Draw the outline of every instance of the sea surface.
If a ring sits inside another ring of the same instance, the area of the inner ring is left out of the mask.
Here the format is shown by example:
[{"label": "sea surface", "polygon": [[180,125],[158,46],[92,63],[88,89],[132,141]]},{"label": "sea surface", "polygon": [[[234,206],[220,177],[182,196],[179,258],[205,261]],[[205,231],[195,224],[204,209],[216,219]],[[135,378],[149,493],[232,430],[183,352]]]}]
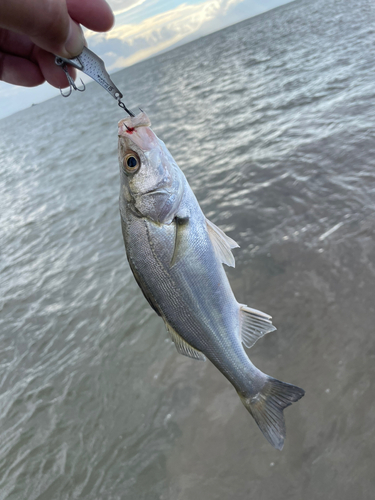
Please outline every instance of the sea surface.
[{"label": "sea surface", "polygon": [[373,499],[375,487],[375,239],[375,6],[372,0],[305,0],[291,3],[114,74],[113,80],[124,91],[126,104],[136,111],[139,106],[148,113],[158,136],[163,139],[186,175],[207,217],[241,245],[235,250],[236,268],[227,271],[238,301],[271,314],[278,330],[261,339],[249,352],[253,363],[269,375],[305,388],[306,397],[286,410],[287,438],[282,453],[270,447],[227,380],[210,364],[179,356],[160,319],[149,307],[131,274],[124,252],[118,207],[117,123],[125,114],[95,82],[67,99],[58,97],[0,121],[0,500],[176,500]]}]

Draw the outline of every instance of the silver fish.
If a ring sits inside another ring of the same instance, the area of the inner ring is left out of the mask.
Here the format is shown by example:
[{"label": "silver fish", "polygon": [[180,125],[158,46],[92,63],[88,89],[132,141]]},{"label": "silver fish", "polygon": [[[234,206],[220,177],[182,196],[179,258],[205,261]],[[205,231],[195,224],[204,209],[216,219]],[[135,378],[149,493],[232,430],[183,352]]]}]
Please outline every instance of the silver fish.
[{"label": "silver fish", "polygon": [[137,282],[150,305],[164,321],[167,329],[179,353],[200,360],[209,359],[234,386],[243,404],[253,417],[266,438],[275,448],[282,449],[285,437],[285,427],[283,409],[304,396],[304,390],[273,378],[263,373],[252,364],[243,348],[243,344],[249,348],[261,337],[275,329],[269,315],[241,304],[236,301],[222,264],[234,266],[233,248],[239,247],[236,243],[205,217],[186,179],[163,142],[151,131],[149,118],[143,112],[137,116],[119,121],[119,158],[121,183],[120,198],[120,209],[123,235],[129,264]]}]

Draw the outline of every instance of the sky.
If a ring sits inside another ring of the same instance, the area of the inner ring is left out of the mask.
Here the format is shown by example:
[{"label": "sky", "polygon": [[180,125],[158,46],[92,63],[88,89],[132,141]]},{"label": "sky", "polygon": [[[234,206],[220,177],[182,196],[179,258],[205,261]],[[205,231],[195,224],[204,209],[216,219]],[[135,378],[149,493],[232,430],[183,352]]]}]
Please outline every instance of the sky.
[{"label": "sky", "polygon": [[[98,34],[85,29],[85,34],[89,47],[103,59],[109,72],[114,72],[160,53],[231,25],[286,3],[293,0],[107,0],[115,14],[115,25],[110,32]],[[4,117],[55,96],[59,94],[59,90],[52,87],[46,83],[36,88],[26,88],[15,86],[0,82],[0,118]]]}]

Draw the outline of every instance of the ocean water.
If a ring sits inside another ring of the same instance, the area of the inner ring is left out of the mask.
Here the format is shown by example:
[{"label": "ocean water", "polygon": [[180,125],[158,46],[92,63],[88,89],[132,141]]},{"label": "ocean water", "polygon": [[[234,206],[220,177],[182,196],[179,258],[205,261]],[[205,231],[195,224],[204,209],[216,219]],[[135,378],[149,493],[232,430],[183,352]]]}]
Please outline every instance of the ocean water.
[{"label": "ocean water", "polygon": [[0,121],[0,500],[85,499],[89,500],[292,499],[371,499],[374,491],[375,406],[373,382],[375,374],[375,63],[375,8],[372,0],[308,0],[291,3],[114,74],[113,80],[125,94],[125,103],[135,111],[139,105],[150,116],[155,132],[163,139],[185,173],[206,215],[241,245],[235,252],[236,268],[227,270],[237,300],[271,314],[278,330],[260,340],[248,353],[255,365],[268,374],[306,389],[306,397],[286,410],[287,438],[282,453],[269,446],[228,382],[209,362],[203,363],[178,355],[161,321],[146,303],[130,272],[124,252],[118,207],[117,121],[125,115],[96,83],[64,100],[61,96]]}]

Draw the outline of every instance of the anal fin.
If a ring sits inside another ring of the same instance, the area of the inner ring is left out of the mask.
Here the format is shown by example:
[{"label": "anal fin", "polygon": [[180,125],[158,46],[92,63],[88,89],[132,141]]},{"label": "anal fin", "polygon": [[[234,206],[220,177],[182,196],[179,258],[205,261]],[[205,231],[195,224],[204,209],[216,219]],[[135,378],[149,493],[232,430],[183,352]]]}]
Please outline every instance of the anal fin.
[{"label": "anal fin", "polygon": [[206,358],[202,352],[194,348],[183,339],[174,329],[174,328],[165,321],[165,325],[176,347],[177,351],[181,354],[194,359],[202,360],[206,360]]},{"label": "anal fin", "polygon": [[240,330],[241,340],[246,347],[249,348],[253,346],[258,339],[268,333],[276,330],[276,327],[271,322],[272,317],[267,314],[255,309],[250,308],[243,304],[240,308]]}]

